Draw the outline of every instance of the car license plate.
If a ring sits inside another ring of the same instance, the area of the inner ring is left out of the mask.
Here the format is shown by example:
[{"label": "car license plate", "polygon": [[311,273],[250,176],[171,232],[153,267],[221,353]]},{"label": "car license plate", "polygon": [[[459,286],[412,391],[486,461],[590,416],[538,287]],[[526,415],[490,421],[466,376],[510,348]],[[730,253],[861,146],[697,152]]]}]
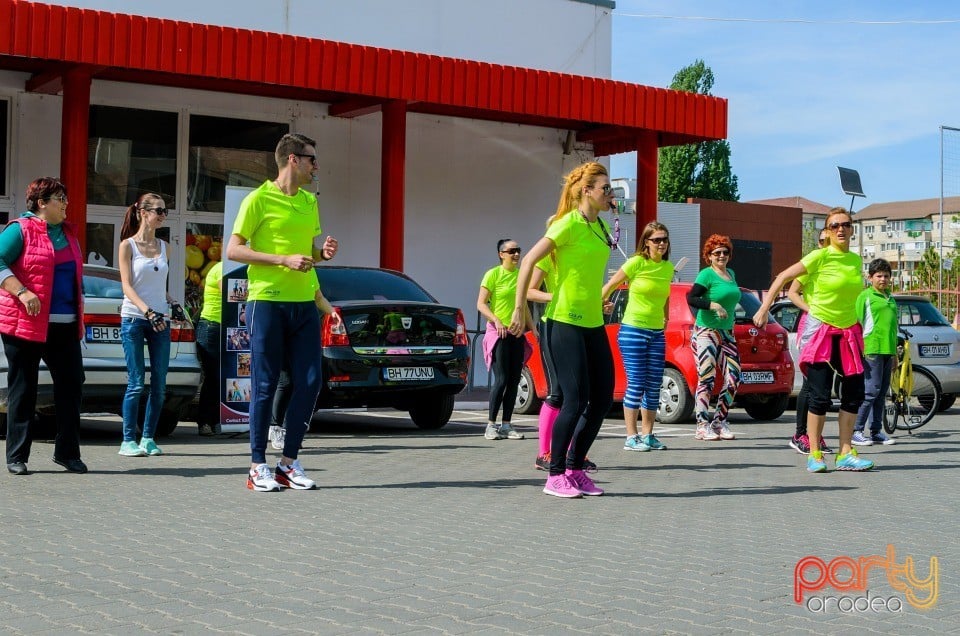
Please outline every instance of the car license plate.
[{"label": "car license plate", "polygon": [[434,377],[434,367],[388,367],[383,369],[383,376],[385,380],[392,381],[413,381],[432,380]]},{"label": "car license plate", "polygon": [[89,342],[115,344],[121,343],[121,328],[118,326],[87,326],[85,340]]},{"label": "car license plate", "polygon": [[772,371],[747,371],[741,373],[741,382],[746,384],[769,383],[774,383],[774,375]]},{"label": "car license plate", "polygon": [[948,357],[950,354],[949,349],[949,345],[919,345],[919,352],[921,357]]}]

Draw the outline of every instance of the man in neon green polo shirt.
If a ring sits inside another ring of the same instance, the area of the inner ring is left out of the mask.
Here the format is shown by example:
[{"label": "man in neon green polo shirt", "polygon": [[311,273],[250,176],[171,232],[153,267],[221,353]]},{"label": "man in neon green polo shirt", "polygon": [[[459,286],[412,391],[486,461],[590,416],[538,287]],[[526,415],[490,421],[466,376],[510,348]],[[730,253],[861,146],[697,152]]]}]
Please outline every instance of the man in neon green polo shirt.
[{"label": "man in neon green polo shirt", "polygon": [[[315,488],[315,482],[307,477],[297,458],[301,443],[313,413],[322,382],[320,320],[314,301],[319,284],[314,268],[315,259],[328,260],[336,250],[336,241],[331,236],[321,243],[321,229],[316,196],[301,188],[313,180],[318,168],[315,141],[301,134],[287,134],[279,141],[275,153],[279,173],[276,180],[266,182],[243,199],[227,247],[227,256],[232,260],[248,264],[247,320],[251,354],[251,387],[250,414],[251,467],[246,487],[258,492],[277,491],[282,487],[307,490]],[[285,361],[289,363],[292,396],[287,412],[287,430],[282,457],[273,471],[266,462],[265,455],[274,393]],[[333,311],[332,317],[336,322],[339,316]]]}]

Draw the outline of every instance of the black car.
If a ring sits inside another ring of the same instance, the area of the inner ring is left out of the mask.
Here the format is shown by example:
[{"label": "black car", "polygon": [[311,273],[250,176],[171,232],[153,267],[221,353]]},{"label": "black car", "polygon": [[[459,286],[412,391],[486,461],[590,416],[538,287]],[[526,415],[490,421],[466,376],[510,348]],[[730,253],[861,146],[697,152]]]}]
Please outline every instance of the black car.
[{"label": "black car", "polygon": [[441,304],[412,279],[396,271],[374,268],[324,266],[317,269],[323,293],[343,319],[343,328],[333,329],[329,317],[323,320],[322,332],[324,385],[318,399],[317,408],[390,407],[408,411],[414,423],[422,429],[438,429],[448,422],[454,408],[454,398],[466,385],[470,360],[470,347],[463,314],[460,309]]}]

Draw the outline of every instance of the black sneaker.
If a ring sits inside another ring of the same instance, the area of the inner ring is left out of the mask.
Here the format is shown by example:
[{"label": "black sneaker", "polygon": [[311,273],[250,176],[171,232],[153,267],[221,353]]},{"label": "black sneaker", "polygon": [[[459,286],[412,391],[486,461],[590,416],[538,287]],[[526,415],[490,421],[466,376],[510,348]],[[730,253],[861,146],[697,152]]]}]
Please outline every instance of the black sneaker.
[{"label": "black sneaker", "polygon": [[585,458],[583,464],[583,470],[588,473],[594,473],[598,472],[598,466],[588,458]]},{"label": "black sneaker", "polygon": [[[794,449],[799,453],[807,455],[810,451],[809,439],[807,435],[798,436],[794,435],[789,442],[789,446]],[[822,437],[821,442],[822,444]]]},{"label": "black sneaker", "polygon": [[549,471],[551,461],[551,457],[550,453],[546,453],[548,454],[538,456],[535,461],[535,466],[537,470]]}]

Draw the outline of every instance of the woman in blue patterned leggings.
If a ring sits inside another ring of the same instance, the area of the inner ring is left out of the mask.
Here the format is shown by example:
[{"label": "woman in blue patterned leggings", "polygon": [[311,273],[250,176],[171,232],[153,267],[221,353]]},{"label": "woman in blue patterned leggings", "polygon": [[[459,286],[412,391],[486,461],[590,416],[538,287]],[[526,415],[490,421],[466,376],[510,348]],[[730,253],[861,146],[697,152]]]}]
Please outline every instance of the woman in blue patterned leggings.
[{"label": "woman in blue patterned leggings", "polygon": [[[604,301],[625,281],[629,281],[629,298],[621,323],[618,342],[627,377],[627,387],[623,403],[626,432],[625,450],[634,451],[665,450],[666,446],[653,435],[654,420],[659,406],[659,398],[665,360],[665,341],[664,330],[668,318],[670,286],[675,267],[669,261],[669,233],[666,227],[658,222],[651,222],[643,230],[635,255],[628,259],[603,288]],[[638,414],[641,421],[641,431],[637,430]]]}]

